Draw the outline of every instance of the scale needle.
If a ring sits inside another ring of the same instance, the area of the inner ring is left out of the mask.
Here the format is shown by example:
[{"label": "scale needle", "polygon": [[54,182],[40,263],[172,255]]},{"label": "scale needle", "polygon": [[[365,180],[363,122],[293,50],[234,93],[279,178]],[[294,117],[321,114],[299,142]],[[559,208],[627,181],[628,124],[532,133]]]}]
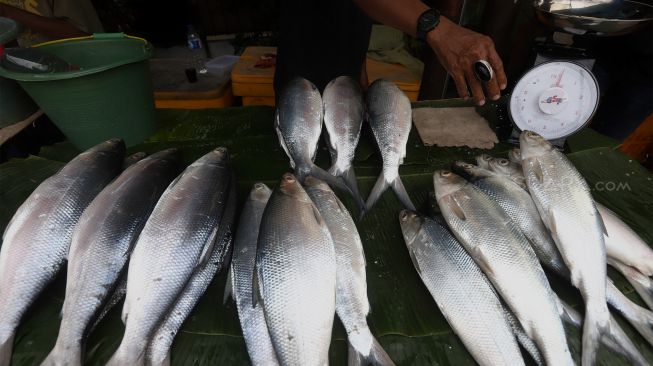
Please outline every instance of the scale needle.
[{"label": "scale needle", "polygon": [[553,86],[558,87],[560,87],[560,85],[563,75],[565,71],[565,69],[563,69],[559,75],[555,85]]}]

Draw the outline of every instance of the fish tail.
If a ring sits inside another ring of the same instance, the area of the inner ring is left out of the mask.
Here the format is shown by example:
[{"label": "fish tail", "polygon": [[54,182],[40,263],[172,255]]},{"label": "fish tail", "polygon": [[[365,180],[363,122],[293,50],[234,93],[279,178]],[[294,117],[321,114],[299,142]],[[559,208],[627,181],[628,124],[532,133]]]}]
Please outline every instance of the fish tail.
[{"label": "fish tail", "polygon": [[620,291],[608,280],[608,285],[606,288],[606,294],[610,305],[620,313],[640,334],[649,344],[653,345],[653,312],[638,305],[633,302]]},{"label": "fish tail", "polygon": [[608,263],[623,275],[633,287],[638,294],[650,309],[653,309],[653,283],[650,278],[642,273],[638,269],[622,263],[614,259],[608,259]]},{"label": "fish tail", "polygon": [[413,211],[417,211],[415,207],[411,200],[399,175],[397,175],[395,179],[390,183],[390,185],[396,194],[399,199],[406,208]]},{"label": "fish tail", "polygon": [[[385,191],[389,187],[389,183],[385,179],[382,173],[377,180],[370,194],[367,199],[365,206],[365,212],[369,212]],[[362,219],[362,214],[361,217]]]},{"label": "fish tail", "polygon": [[365,209],[365,202],[362,197],[358,190],[357,181],[354,169],[352,165],[344,171],[340,175],[351,192],[353,197],[358,205],[361,217],[364,213]]},{"label": "fish tail", "polygon": [[343,181],[330,174],[326,171],[316,165],[313,164],[310,169],[309,173],[302,176],[297,177],[299,181],[303,184],[306,175],[310,175],[323,181],[330,185],[332,187],[336,187],[346,192],[353,195],[352,191],[347,186]]},{"label": "fish tail", "polygon": [[596,356],[602,336],[609,334],[610,326],[609,319],[609,312],[605,303],[596,303],[588,302],[586,306],[586,312],[583,326],[582,343],[582,357],[581,362],[582,366],[590,366],[595,364]]},{"label": "fish tail", "polygon": [[647,366],[649,364],[620,326],[612,316],[610,319],[610,327],[609,334],[605,335],[602,340],[605,346],[613,351],[621,354],[631,361],[632,365],[643,366]]},{"label": "fish tail", "polygon": [[8,366],[10,365],[13,347],[13,343],[15,334],[13,330],[12,332],[4,335],[0,335],[0,366]]},{"label": "fish tail", "polygon": [[354,332],[348,334],[349,349],[348,356],[348,366],[359,365],[364,365],[371,364],[377,366],[394,366],[394,363],[378,341],[374,338],[369,329],[366,327],[354,333]]}]

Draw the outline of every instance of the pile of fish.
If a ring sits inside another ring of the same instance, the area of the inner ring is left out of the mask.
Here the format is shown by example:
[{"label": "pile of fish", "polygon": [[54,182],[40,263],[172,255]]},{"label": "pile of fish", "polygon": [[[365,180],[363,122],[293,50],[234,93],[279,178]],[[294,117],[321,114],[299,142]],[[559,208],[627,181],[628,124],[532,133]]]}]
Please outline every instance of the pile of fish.
[{"label": "pile of fish", "polygon": [[[326,87],[322,97],[316,87],[309,81],[302,78],[296,78],[290,81],[279,96],[275,120],[275,126],[280,143],[290,160],[290,164],[299,182],[303,184],[306,176],[312,176],[352,194],[360,209],[360,216],[371,209],[388,187],[392,188],[401,202],[410,210],[415,208],[399,176],[399,168],[406,154],[406,145],[412,124],[412,111],[409,98],[393,83],[380,78],[371,84],[364,97],[359,84],[350,77],[342,76],[331,81]],[[353,165],[354,153],[359,140],[362,124],[364,117],[369,123],[383,159],[382,172],[365,203],[358,191]],[[331,156],[332,166],[328,173],[314,164],[319,138],[321,134],[323,121],[328,133],[328,145]]]},{"label": "pile of fish", "polygon": [[[615,214],[593,200],[588,185],[568,159],[536,133],[525,131],[520,135],[520,149],[511,150],[510,160],[481,155],[477,159],[477,165],[454,161],[452,171],[435,171],[433,178],[436,204],[440,214],[433,217],[422,216],[411,210],[401,211],[399,218],[405,241],[415,268],[447,320],[480,365],[517,365],[525,363],[516,344],[520,343],[538,365],[573,365],[562,323],[565,322],[582,329],[582,365],[594,365],[599,344],[624,356],[636,365],[649,365],[610,314],[608,304],[634,326],[649,343],[653,344],[653,312],[631,302],[606,277],[607,262],[627,278],[649,306],[652,298],[650,278],[653,250]],[[559,299],[549,286],[543,267],[562,277],[579,289],[586,304],[583,316]]]},{"label": "pile of fish", "polygon": [[148,156],[140,152],[124,159],[125,144],[115,139],[100,144],[78,155],[53,176],[42,182],[19,208],[7,227],[0,252],[0,365],[10,365],[15,331],[23,315],[39,294],[67,262],[67,281],[60,328],[56,344],[42,365],[83,365],[85,339],[103,316],[125,297],[122,319],[127,329],[119,348],[108,363],[114,365],[169,365],[169,351],[176,333],[230,253],[236,204],[235,182],[226,148],[217,148],[194,162],[179,175],[180,157],[176,149],[164,150]]}]

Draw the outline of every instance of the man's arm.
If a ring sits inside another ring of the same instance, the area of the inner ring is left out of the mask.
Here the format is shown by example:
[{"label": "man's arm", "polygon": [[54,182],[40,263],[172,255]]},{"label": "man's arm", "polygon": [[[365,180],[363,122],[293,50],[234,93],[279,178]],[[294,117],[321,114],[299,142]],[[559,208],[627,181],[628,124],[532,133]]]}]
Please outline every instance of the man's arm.
[{"label": "man's arm", "polygon": [[[474,77],[473,66],[474,62],[481,59],[488,61],[494,70],[495,77],[487,83],[486,87],[488,95],[493,101],[500,97],[500,91],[506,87],[507,81],[501,60],[496,51],[492,40],[488,37],[459,26],[442,15],[436,28],[428,33],[426,38],[427,42],[436,54],[442,65],[452,76],[457,88],[458,94],[464,98],[469,97],[468,86],[472,93],[477,104],[482,105],[486,102],[481,83]],[[375,20],[398,29],[410,35],[415,36],[418,17],[429,8],[419,0],[353,0],[368,16]]]},{"label": "man's arm", "polygon": [[32,29],[38,32],[53,38],[58,39],[85,36],[87,34],[65,20],[61,19],[43,17],[6,4],[0,3],[0,16],[12,19],[24,26]]}]

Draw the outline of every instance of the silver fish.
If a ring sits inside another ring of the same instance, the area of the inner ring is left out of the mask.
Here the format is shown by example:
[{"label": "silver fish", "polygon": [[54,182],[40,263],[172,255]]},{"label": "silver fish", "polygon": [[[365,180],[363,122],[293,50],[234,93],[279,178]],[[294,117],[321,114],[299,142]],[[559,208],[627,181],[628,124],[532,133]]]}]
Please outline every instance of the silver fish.
[{"label": "silver fish", "polygon": [[518,148],[512,148],[508,153],[508,157],[509,161],[515,164],[521,165],[521,150]]},{"label": "silver fish", "polygon": [[114,139],[95,146],[80,154],[63,167],[58,173],[43,181],[17,210],[5,230],[3,237],[3,244],[0,250],[0,365],[9,365],[11,357],[15,332],[23,315],[39,294],[55,277],[65,262],[74,228],[83,212],[95,197],[120,171],[123,161],[125,146],[122,140]]},{"label": "silver fish", "polygon": [[[608,280],[606,287],[606,297],[609,304],[630,322],[647,341],[653,345],[653,312],[638,305],[625,296]],[[550,269],[565,278],[569,279],[571,275],[558,250],[554,242],[552,243],[545,240],[539,241],[531,241],[531,243],[540,261]],[[508,174],[507,170],[495,169],[492,171],[498,174]],[[510,151],[513,152],[519,152],[517,148]],[[616,233],[612,236],[618,237]]]},{"label": "silver fish", "polygon": [[536,342],[547,364],[554,365],[573,365],[560,317],[559,305],[533,250],[523,234],[501,207],[477,188],[460,177],[448,171],[436,171],[433,178],[437,201],[444,217],[454,234],[490,280],[519,320],[529,337]]},{"label": "silver fish", "polygon": [[530,131],[524,131],[520,136],[520,147],[523,171],[529,191],[538,208],[543,221],[549,230],[571,274],[572,284],[580,290],[585,302],[585,319],[583,323],[582,364],[586,366],[594,364],[601,334],[609,333],[610,315],[606,301],[606,253],[603,235],[605,227],[596,208],[587,183],[564,154],[553,148],[551,144],[539,135]]},{"label": "silver fish", "polygon": [[89,331],[89,327],[113,290],[127,262],[134,243],[161,194],[179,172],[179,153],[175,148],[159,152],[133,164],[98,194],[84,211],[73,233],[68,259],[66,294],[63,306],[61,323],[56,345],[41,365],[81,365],[83,361],[83,349],[85,338]]},{"label": "silver fish", "polygon": [[474,358],[481,365],[525,365],[511,327],[505,315],[503,306],[489,281],[465,250],[445,226],[429,218],[421,217],[413,212],[404,210],[398,215],[405,242],[414,265],[420,277],[430,292],[442,314]]},{"label": "silver fish", "polygon": [[138,152],[126,157],[123,162],[123,170],[127,169],[127,168],[141,160],[145,158],[148,155],[144,152]]},{"label": "silver fish", "polygon": [[383,170],[366,201],[366,211],[370,210],[388,187],[392,187],[398,198],[407,209],[416,210],[408,194],[399,175],[399,165],[401,165],[406,154],[406,146],[412,123],[412,111],[410,102],[407,96],[393,83],[379,78],[371,84],[366,94],[367,118],[381,153],[383,161]]},{"label": "silver fish", "polygon": [[169,366],[171,361],[170,350],[177,333],[205,292],[216,274],[221,268],[231,251],[232,235],[236,204],[235,182],[232,182],[229,195],[224,206],[224,211],[220,216],[220,221],[218,225],[218,229],[212,251],[208,260],[202,267],[198,267],[166,316],[154,334],[148,347],[146,364],[153,366]]},{"label": "silver fish", "polygon": [[310,177],[304,182],[307,193],[314,203],[326,223],[334,243],[336,259],[336,311],[347,332],[348,341],[353,347],[354,355],[350,354],[349,359],[358,358],[360,363],[366,362],[372,362],[376,365],[395,365],[382,347],[372,334],[367,323],[366,318],[370,311],[370,307],[367,295],[367,288],[365,266],[366,266],[362,243],[355,224],[346,208],[326,183]]},{"label": "silver fish", "polygon": [[611,266],[617,270],[626,278],[649,308],[649,309],[653,309],[653,282],[650,277],[643,274],[635,268],[627,265],[615,259],[608,257],[607,262]]},{"label": "silver fish", "polygon": [[481,154],[475,157],[475,158],[477,166],[483,169],[487,169],[488,170],[490,169],[489,162],[493,159],[495,159],[493,157],[487,154]]},{"label": "silver fish", "polygon": [[205,265],[211,256],[232,180],[232,176],[228,153],[224,147],[215,149],[194,162],[170,185],[162,195],[145,225],[133,250],[128,269],[127,292],[122,317],[126,329],[120,345],[107,365],[144,365],[146,349],[152,336],[168,311],[173,305],[195,271]]},{"label": "silver fish", "polygon": [[263,306],[265,317],[276,354],[280,364],[289,366],[300,365],[327,365],[336,300],[336,266],[334,246],[327,227],[321,215],[295,177],[287,172],[283,177],[278,188],[274,190],[264,211],[259,232],[254,285],[254,306]]},{"label": "silver fish", "polygon": [[525,190],[528,190],[526,183],[525,178],[523,174],[522,169],[520,164],[513,163],[506,159],[500,158],[492,158],[489,162],[489,170],[497,173],[506,176],[521,188]]},{"label": "silver fish", "polygon": [[234,241],[234,248],[229,275],[225,292],[225,301],[230,294],[236,302],[239,318],[247,349],[252,365],[257,366],[273,366],[279,364],[274,350],[263,311],[262,306],[253,307],[253,284],[252,280],[255,267],[258,233],[263,212],[272,192],[264,183],[256,183],[251,190],[240,217],[238,229]]},{"label": "silver fish", "polygon": [[330,184],[349,192],[349,189],[343,182],[314,164],[315,158],[322,129],[323,115],[323,108],[322,99],[318,90],[310,81],[302,78],[295,78],[288,82],[279,96],[275,117],[275,127],[280,143],[290,160],[290,165],[294,170],[298,180],[303,183],[306,176],[310,175],[326,181]]},{"label": "silver fish", "polygon": [[597,202],[596,206],[606,227],[608,234],[605,238],[606,251],[608,256],[624,264],[635,268],[645,276],[653,276],[653,249],[616,214],[611,210]]},{"label": "silver fish", "polygon": [[349,76],[340,76],[328,83],[323,92],[324,122],[328,135],[328,142],[332,165],[328,173],[342,178],[351,191],[359,206],[361,213],[365,208],[365,204],[359,192],[353,165],[355,150],[359,140],[364,113],[363,94],[359,83]]}]

